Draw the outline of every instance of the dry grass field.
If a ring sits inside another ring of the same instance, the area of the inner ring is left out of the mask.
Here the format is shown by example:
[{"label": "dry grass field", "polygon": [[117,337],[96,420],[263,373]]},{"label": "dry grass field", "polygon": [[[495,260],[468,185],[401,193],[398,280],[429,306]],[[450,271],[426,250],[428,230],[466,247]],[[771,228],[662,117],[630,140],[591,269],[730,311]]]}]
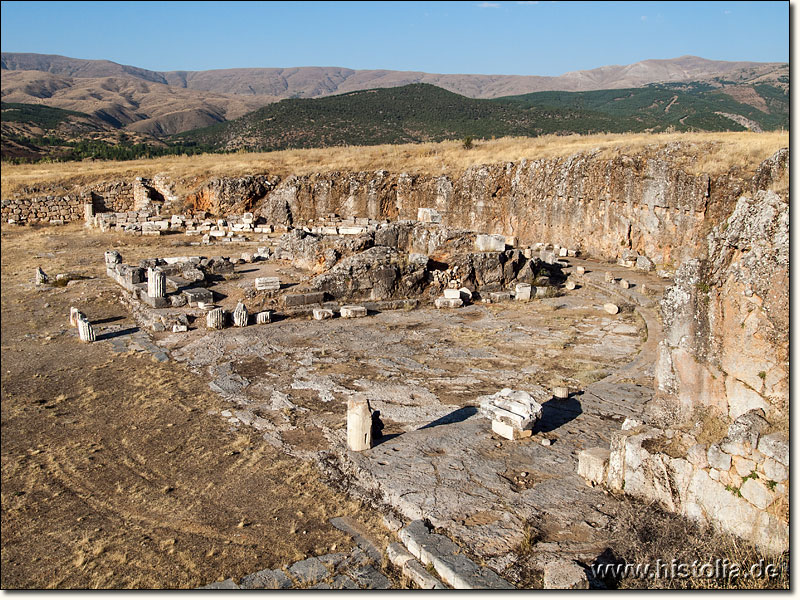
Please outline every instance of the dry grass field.
[{"label": "dry grass field", "polygon": [[[156,363],[148,352],[111,353],[109,343],[81,344],[68,324],[69,306],[80,306],[91,313],[92,321],[130,328],[136,326],[116,299],[116,286],[102,275],[102,251],[115,245],[134,260],[163,252],[163,241],[134,237],[117,242],[113,234],[89,233],[77,224],[58,228],[4,228],[2,232],[2,573],[1,588],[188,588],[281,565],[310,556],[350,548],[352,540],[328,524],[331,517],[351,514],[369,526],[373,518],[354,502],[322,483],[315,465],[294,459],[270,446],[254,430],[236,431],[217,412],[231,406],[209,390],[206,380],[173,361]],[[101,278],[59,287],[37,288],[30,282],[37,264],[53,274],[67,270]],[[188,254],[189,249],[177,247],[171,251]]]},{"label": "dry grass field", "polygon": [[458,176],[471,165],[563,157],[582,152],[597,152],[603,157],[642,152],[653,153],[666,146],[679,146],[670,159],[690,173],[722,174],[735,165],[745,173],[752,173],[759,163],[781,148],[789,145],[789,132],[745,133],[729,132],[725,133],[618,134],[583,136],[579,135],[561,136],[549,135],[536,138],[505,138],[476,141],[472,149],[465,150],[460,141],[433,143],[291,150],[262,153],[212,154],[129,161],[91,161],[22,165],[4,165],[2,171],[3,196],[7,197],[24,187],[36,184],[60,184],[66,187],[119,178],[150,177],[158,173],[189,182],[193,179],[203,180],[211,177],[238,176],[266,173],[282,176],[334,171],[371,171],[380,169],[418,174]]}]

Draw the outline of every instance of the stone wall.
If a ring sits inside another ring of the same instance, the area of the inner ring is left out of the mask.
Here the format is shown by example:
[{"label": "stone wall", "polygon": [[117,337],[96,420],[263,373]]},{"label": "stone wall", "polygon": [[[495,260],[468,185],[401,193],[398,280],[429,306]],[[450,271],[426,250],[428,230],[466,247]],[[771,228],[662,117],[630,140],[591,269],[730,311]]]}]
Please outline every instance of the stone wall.
[{"label": "stone wall", "polygon": [[[330,215],[376,219],[416,219],[420,208],[434,209],[442,215],[442,223],[451,227],[516,236],[522,245],[536,242],[557,243],[603,259],[616,260],[625,249],[634,251],[672,269],[698,253],[711,226],[730,214],[738,196],[753,189],[753,184],[732,174],[716,177],[690,175],[671,164],[667,157],[620,156],[606,160],[590,153],[563,158],[470,167],[459,177],[393,174],[383,170],[372,172],[334,172],[278,178],[265,175],[211,180],[186,198],[192,208],[223,215],[229,212],[251,211],[271,224],[298,225],[310,223]],[[758,184],[768,185],[770,173],[766,174]]]},{"label": "stone wall", "polygon": [[789,387],[789,204],[775,193],[760,191],[753,198],[742,196],[729,218],[714,228],[707,238],[706,256],[685,262],[677,272],[674,285],[666,291],[661,304],[665,337],[661,342],[656,378],[660,400],[658,408],[667,418],[688,417],[697,407],[709,407],[732,420],[754,408],[763,409],[772,423],[788,419]]},{"label": "stone wall", "polygon": [[112,181],[68,191],[56,185],[51,189],[24,191],[17,195],[8,199],[3,199],[1,215],[3,223],[32,224],[43,224],[47,223],[58,224],[73,221],[83,220],[85,216],[84,204],[92,204],[94,212],[123,212],[131,210],[133,205],[132,184],[124,181]]},{"label": "stone wall", "polygon": [[690,433],[639,426],[619,432],[612,439],[606,482],[609,488],[648,501],[658,502],[667,509],[750,541],[767,553],[779,553],[788,549],[789,535],[789,453],[788,436],[780,432],[765,433],[770,427],[758,410],[741,415],[731,426],[726,437],[714,444],[701,443]]}]

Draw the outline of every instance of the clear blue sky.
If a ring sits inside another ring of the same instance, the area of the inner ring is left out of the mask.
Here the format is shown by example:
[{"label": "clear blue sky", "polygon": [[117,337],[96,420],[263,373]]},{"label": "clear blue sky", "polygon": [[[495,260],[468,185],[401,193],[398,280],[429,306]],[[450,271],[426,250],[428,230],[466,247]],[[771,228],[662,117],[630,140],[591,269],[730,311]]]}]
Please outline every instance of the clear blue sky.
[{"label": "clear blue sky", "polygon": [[53,54],[89,59],[104,59],[154,70],[198,70],[239,67],[336,66],[360,69],[416,70],[437,73],[464,73],[550,75],[613,64],[627,64],[650,58],[672,58],[687,54],[718,60],[789,61],[789,2],[529,2],[479,0],[462,2],[2,2],[2,51]]}]

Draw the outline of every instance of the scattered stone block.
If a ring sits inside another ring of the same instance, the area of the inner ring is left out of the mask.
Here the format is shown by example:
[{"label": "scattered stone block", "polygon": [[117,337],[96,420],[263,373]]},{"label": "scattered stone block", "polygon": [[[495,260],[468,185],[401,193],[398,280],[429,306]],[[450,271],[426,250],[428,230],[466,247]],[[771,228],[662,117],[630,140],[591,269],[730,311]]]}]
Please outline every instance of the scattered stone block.
[{"label": "scattered stone block", "polygon": [[506,243],[505,236],[494,234],[477,234],[475,242],[475,247],[478,252],[495,252],[499,251],[501,252],[505,250]]},{"label": "scattered stone block", "polygon": [[461,294],[460,290],[448,288],[443,291],[444,298],[449,299],[461,299]]},{"label": "scattered stone block", "polygon": [[612,283],[616,280],[612,273],[607,271],[604,275],[604,281],[607,283]]},{"label": "scattered stone block", "polygon": [[204,305],[213,303],[213,293],[209,290],[205,288],[196,287],[194,288],[189,288],[182,290],[182,294],[186,299],[190,307],[199,307],[200,303],[203,303]]},{"label": "scattered stone block", "polygon": [[224,328],[225,322],[225,311],[221,308],[215,308],[207,313],[206,320],[207,328],[212,329],[220,329]]},{"label": "scattered stone block", "polygon": [[616,315],[619,311],[619,306],[610,302],[605,303],[607,304],[603,304],[603,310],[607,312],[608,314],[612,315]]},{"label": "scattered stone block", "polygon": [[574,290],[576,287],[576,283],[569,279],[565,282],[565,288],[568,290]]},{"label": "scattered stone block", "polygon": [[495,394],[479,397],[481,414],[492,420],[492,430],[503,437],[512,440],[530,436],[534,425],[542,416],[542,407],[531,395],[524,391],[517,391],[506,388]]},{"label": "scattered stone block", "polygon": [[620,287],[624,289],[628,289],[630,288],[630,284],[627,280],[623,278],[624,279],[620,279],[619,283]]},{"label": "scattered stone block", "polygon": [[188,326],[184,324],[175,324],[172,329],[173,333],[182,332],[187,332],[188,330]]},{"label": "scattered stone block", "polygon": [[49,283],[49,278],[46,274],[41,268],[37,266],[35,273],[35,283],[38,285],[43,285]]},{"label": "scattered stone block", "polygon": [[79,339],[83,342],[90,343],[96,341],[95,333],[91,324],[88,320],[84,318],[77,319],[77,326],[79,335]]},{"label": "scattered stone block", "polygon": [[268,310],[264,311],[256,312],[256,324],[266,324],[271,323],[272,317],[272,311]]},{"label": "scattered stone block", "polygon": [[239,327],[243,327],[247,326],[248,322],[248,312],[246,307],[243,302],[238,302],[236,307],[232,314],[233,322],[234,326]]},{"label": "scattered stone block", "polygon": [[330,309],[318,308],[313,308],[313,318],[316,320],[321,320],[330,319],[334,317],[334,311]]},{"label": "scattered stone block", "polygon": [[347,415],[347,438],[348,448],[353,451],[362,451],[372,448],[372,412],[370,408],[368,400],[356,398],[348,398]]},{"label": "scattered stone block", "polygon": [[465,287],[460,287],[459,291],[461,295],[461,299],[466,303],[472,300],[473,295],[472,291]]},{"label": "scattered stone block", "polygon": [[567,257],[569,253],[568,249],[563,247],[562,246],[559,250],[559,257]]},{"label": "scattered stone block", "polygon": [[517,236],[510,235],[506,235],[508,236],[505,236],[505,244],[506,246],[510,246],[512,248],[516,248],[518,244],[518,240]]},{"label": "scattered stone block", "polygon": [[525,283],[517,283],[515,287],[515,300],[526,301],[531,299],[531,292],[532,288],[531,284]]},{"label": "scattered stone block", "polygon": [[550,288],[547,286],[538,286],[537,285],[535,294],[536,298],[545,298],[549,296],[550,292]]},{"label": "scattered stone block", "polygon": [[610,456],[610,449],[596,447],[580,451],[578,458],[578,464],[577,473],[585,479],[587,483],[593,487],[597,485],[601,485],[605,483],[608,472],[608,467]]},{"label": "scattered stone block", "polygon": [[434,304],[437,309],[446,308],[457,308],[463,306],[463,301],[460,297],[456,298],[439,297],[435,300]]},{"label": "scattered stone block", "polygon": [[364,306],[352,305],[345,305],[340,308],[340,316],[343,318],[361,318],[367,316],[367,310]]},{"label": "scattered stone block", "polygon": [[512,297],[512,293],[508,291],[500,291],[496,292],[489,292],[489,298],[491,302],[496,303],[510,301]]},{"label": "scattered stone block", "polygon": [[576,269],[576,274],[579,275],[584,275],[585,273],[585,268],[582,266],[577,266]]},{"label": "scattered stone block", "polygon": [[287,307],[300,306],[311,304],[321,304],[324,300],[325,292],[305,292],[307,293],[289,294],[283,296],[284,305]]},{"label": "scattered stone block", "polygon": [[280,279],[277,277],[260,277],[254,279],[254,286],[257,291],[276,291],[280,290]]}]

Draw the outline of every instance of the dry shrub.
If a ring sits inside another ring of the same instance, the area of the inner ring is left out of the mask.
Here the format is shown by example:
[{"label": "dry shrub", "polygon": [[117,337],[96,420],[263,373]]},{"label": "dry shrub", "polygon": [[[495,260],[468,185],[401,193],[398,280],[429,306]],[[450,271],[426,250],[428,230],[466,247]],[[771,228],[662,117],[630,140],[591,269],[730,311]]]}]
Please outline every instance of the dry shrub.
[{"label": "dry shrub", "polygon": [[770,579],[766,577],[758,578],[732,577],[728,579],[699,577],[677,578],[644,578],[628,577],[613,581],[605,580],[607,586],[631,589],[789,589],[788,552],[781,555],[770,555],[729,534],[722,533],[710,527],[703,527],[679,515],[667,511],[654,504],[648,505],[635,500],[626,498],[617,517],[611,524],[610,547],[598,561],[633,564],[670,565],[673,559],[679,563],[690,565],[696,560],[698,565],[710,564],[727,559],[728,564],[735,564],[747,569],[760,563],[776,565],[779,570],[778,577]]},{"label": "dry shrub", "polygon": [[[654,154],[669,147],[672,164],[690,173],[719,175],[736,166],[744,177],[751,175],[762,161],[789,144],[789,132],[715,132],[711,133],[548,135],[534,138],[510,137],[482,141],[466,153],[461,140],[400,145],[356,146],[263,152],[164,157],[129,161],[87,161],[24,165],[3,164],[2,186],[4,198],[32,184],[59,184],[68,187],[115,179],[130,179],[137,176],[150,177],[161,172],[174,179],[183,179],[191,188],[212,177],[233,177],[265,173],[282,177],[332,171],[374,171],[380,169],[424,175],[447,175],[457,177],[472,165],[566,157],[578,153],[594,152],[600,158],[611,158],[625,154],[638,153]],[[189,191],[178,184],[179,192]]]}]

